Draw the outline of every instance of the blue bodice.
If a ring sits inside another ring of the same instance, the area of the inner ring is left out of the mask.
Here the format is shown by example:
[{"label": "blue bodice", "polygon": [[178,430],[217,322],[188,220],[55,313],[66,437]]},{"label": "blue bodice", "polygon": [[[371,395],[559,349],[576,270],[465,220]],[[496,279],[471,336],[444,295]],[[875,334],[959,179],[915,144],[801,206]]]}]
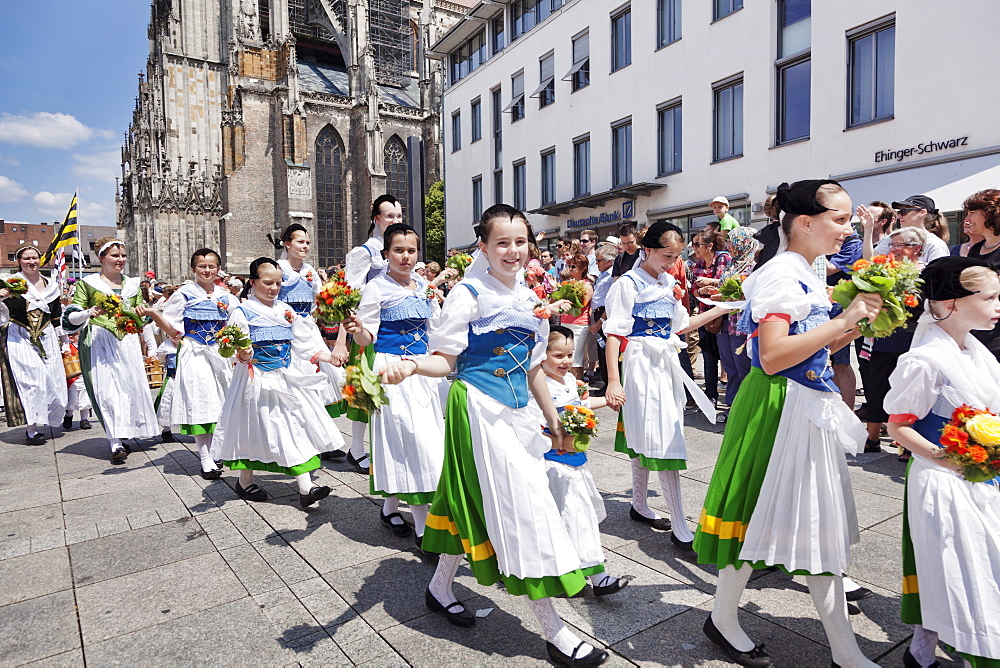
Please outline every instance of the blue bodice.
[{"label": "blue bodice", "polygon": [[418,291],[393,306],[380,310],[380,323],[375,348],[376,352],[406,356],[427,354],[427,321],[432,315],[433,311],[430,303],[423,295],[422,291]]},{"label": "blue bodice", "polygon": [[[675,302],[669,299],[657,299],[647,302],[635,302],[632,309],[633,327],[628,337],[636,337],[651,336],[659,338],[669,338],[671,334],[671,324],[674,316]],[[639,294],[646,288],[646,284],[630,273],[627,273],[623,276],[628,278],[634,283]]]},{"label": "blue bodice", "polygon": [[[183,310],[184,336],[205,345],[215,345],[215,335],[228,319],[228,312],[218,306],[218,300],[211,298],[194,301],[191,297],[185,296],[187,300]],[[223,298],[228,304],[228,297]]]},{"label": "blue bodice", "polygon": [[535,331],[518,328],[507,328],[476,334],[470,326],[467,348],[457,357],[457,377],[512,408],[523,408],[528,402],[527,373],[534,345]]},{"label": "blue bodice", "polygon": [[[279,292],[279,299],[287,304],[299,315],[304,317],[309,315],[314,308],[315,302],[315,292],[311,283],[304,278],[299,277],[295,282],[289,285],[283,284]],[[283,274],[283,280],[287,281],[291,278],[290,275]]]},{"label": "blue bodice", "polygon": [[246,309],[241,309],[247,317],[249,329],[249,337],[252,343],[253,355],[251,363],[263,370],[272,370],[289,367],[291,360],[291,342],[294,338],[291,326],[254,324],[254,320],[261,320],[257,314]]},{"label": "blue bodice", "polygon": [[[827,346],[814,353],[807,359],[794,366],[773,374],[785,377],[811,389],[827,392],[839,392],[833,381],[833,368],[829,365],[830,351]],[[806,318],[790,324],[789,335],[797,335],[808,331],[830,320],[830,307],[813,304]],[[762,369],[758,341],[750,347],[751,357],[751,365]],[[806,294],[812,292],[805,283],[799,282]]]}]

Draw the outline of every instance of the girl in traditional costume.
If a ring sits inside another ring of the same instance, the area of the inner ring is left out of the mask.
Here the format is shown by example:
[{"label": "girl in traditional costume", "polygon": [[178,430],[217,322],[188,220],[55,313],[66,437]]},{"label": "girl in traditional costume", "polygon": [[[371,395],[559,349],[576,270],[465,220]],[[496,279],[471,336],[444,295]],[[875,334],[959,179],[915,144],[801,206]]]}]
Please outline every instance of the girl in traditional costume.
[{"label": "girl in traditional costume", "polygon": [[[419,549],[424,534],[428,508],[438,484],[444,455],[444,430],[441,388],[444,379],[413,375],[399,384],[385,387],[389,403],[371,417],[371,489],[373,494],[385,497],[379,519],[397,535],[408,535],[411,531],[398,512],[400,499],[408,504],[414,519],[416,542]],[[419,253],[419,238],[410,226],[395,223],[385,230],[384,239],[388,270],[367,283],[357,315],[350,317],[345,326],[360,346],[374,345],[375,355],[373,369],[377,372],[388,365],[404,360],[416,361],[427,357],[427,323],[440,310],[436,298],[428,290],[428,283],[413,271]]]},{"label": "girl in traditional costume", "polygon": [[282,473],[295,477],[299,491],[300,505],[307,507],[329,495],[330,487],[314,485],[310,472],[320,467],[319,454],[344,445],[340,432],[318,397],[317,386],[328,381],[325,376],[314,372],[303,374],[292,364],[292,355],[311,361],[331,361],[332,355],[325,345],[317,344],[312,330],[289,306],[277,299],[282,284],[282,273],[276,261],[260,257],[250,265],[250,286],[253,294],[230,313],[229,324],[241,328],[252,344],[236,353],[238,364],[228,389],[212,443],[211,458],[241,473],[234,491],[242,498],[253,501],[264,501],[268,494],[254,482],[254,470]]},{"label": "girl in traditional costume", "polygon": [[[129,451],[123,443],[123,439],[150,438],[160,433],[145,370],[140,334],[128,332],[97,303],[108,304],[107,298],[113,296],[121,299],[121,310],[132,314],[142,299],[139,289],[139,279],[122,275],[128,254],[122,241],[111,237],[102,237],[94,243],[101,266],[99,273],[89,275],[77,282],[72,302],[63,312],[63,327],[68,331],[81,330],[79,347],[81,364],[88,394],[97,416],[109,439],[112,464],[124,464]],[[156,348],[155,343],[149,339],[145,344],[150,354]]]},{"label": "girl in traditional costume", "polygon": [[[26,437],[29,445],[45,444],[46,439],[39,429],[44,425],[55,427],[60,425],[64,416],[67,402],[67,388],[60,343],[65,337],[60,327],[61,305],[61,291],[57,280],[44,278],[40,272],[40,256],[37,248],[32,245],[19,247],[14,254],[20,270],[8,279],[24,280],[26,291],[22,294],[10,294],[4,301],[9,312],[10,324],[6,331],[6,353],[16,388],[16,396],[9,397],[5,409],[12,415],[24,415],[19,424],[26,424]],[[9,294],[9,289],[3,288],[2,292]]]},{"label": "girl in traditional costume", "polygon": [[835,253],[851,231],[851,199],[837,182],[814,180],[780,185],[775,206],[783,213],[782,228],[789,247],[751,275],[743,284],[748,316],[758,325],[750,344],[752,367],[734,401],[693,544],[700,563],[715,564],[720,570],[715,602],[703,631],[740,666],[769,666],[772,659],[742,631],[737,616],[740,597],[753,569],[777,566],[790,573],[804,575],[827,636],[836,666],[874,666],[859,649],[848,618],[842,576],[850,561],[850,546],[860,538],[845,454],[856,454],[865,438],[865,429],[840,398],[829,365],[829,351],[838,349],[858,336],[856,324],[863,318],[874,319],[883,304],[878,294],[861,294],[839,315],[832,319],[826,287],[811,268],[815,257]]},{"label": "girl in traditional costume", "polygon": [[230,313],[239,303],[225,287],[216,284],[221,262],[218,252],[205,248],[195,251],[189,263],[196,280],[177,289],[163,307],[162,311],[141,306],[136,311],[141,315],[148,315],[171,341],[176,342],[176,371],[166,383],[171,385],[171,395],[165,417],[169,427],[179,424],[180,433],[193,436],[198,447],[202,479],[216,480],[223,474],[211,457],[212,440],[232,374],[232,362],[219,354],[216,335],[226,324]]},{"label": "girl in traditional costume", "polygon": [[[427,522],[422,549],[442,553],[425,599],[429,608],[442,612],[451,623],[462,626],[474,625],[476,618],[455,598],[451,584],[464,555],[479,583],[487,585],[503,580],[508,593],[526,596],[542,627],[550,659],[562,665],[597,665],[607,659],[607,653],[577,638],[559,617],[549,597],[575,594],[585,586],[582,564],[550,492],[543,455],[561,441],[562,430],[540,366],[545,355],[549,310],[535,311],[537,296],[521,282],[519,274],[527,262],[532,233],[524,214],[502,203],[485,210],[477,230],[480,252],[431,325],[429,357],[395,363],[381,370],[384,381],[395,384],[414,374],[442,378],[457,368],[457,379],[451,386],[445,418],[445,463]],[[554,437],[545,438],[537,425],[544,420]],[[538,406],[529,402],[529,389]]]},{"label": "girl in traditional costume", "polygon": [[[890,436],[913,454],[907,471],[903,523],[903,595],[901,614],[903,621],[917,626],[904,658],[904,666],[937,666],[935,652],[939,637],[974,668],[1000,667],[1000,488],[995,480],[972,483],[964,478],[960,464],[941,457],[942,431],[960,405],[1000,414],[1000,363],[972,332],[991,331],[1000,319],[1000,279],[985,261],[966,257],[943,257],[932,262],[922,271],[925,312],[918,324],[910,351],[901,356],[889,379],[891,387],[884,400]],[[995,418],[982,434],[994,441],[1000,434]]]}]

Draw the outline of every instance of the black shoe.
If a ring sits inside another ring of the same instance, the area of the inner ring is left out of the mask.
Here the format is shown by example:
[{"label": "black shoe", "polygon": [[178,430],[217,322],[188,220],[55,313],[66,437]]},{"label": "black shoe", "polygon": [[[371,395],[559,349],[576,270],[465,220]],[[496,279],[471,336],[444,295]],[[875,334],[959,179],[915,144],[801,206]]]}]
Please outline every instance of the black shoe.
[{"label": "black shoe", "polygon": [[657,519],[648,518],[640,514],[634,507],[630,507],[629,515],[631,520],[639,523],[646,524],[657,530],[663,531],[667,531],[671,530],[671,526],[670,521],[665,518],[655,518]]},{"label": "black shoe", "polygon": [[73,422],[73,417],[71,414],[65,416],[62,423],[63,430],[68,430],[72,428]]},{"label": "black shoe", "polygon": [[205,480],[217,480],[221,478],[223,473],[221,469],[217,468],[207,472],[200,468],[200,473],[201,477]]},{"label": "black shoe", "polygon": [[133,451],[131,447],[129,446],[127,442],[123,441],[122,443],[122,447],[127,454],[131,454]]},{"label": "black shoe", "polygon": [[683,541],[678,538],[674,533],[671,533],[671,541],[674,545],[678,547],[684,551],[690,552],[694,552],[693,541]]},{"label": "black shoe", "polygon": [[881,443],[878,439],[866,439],[864,450],[864,453],[882,453]]},{"label": "black shoe", "polygon": [[572,655],[565,654],[550,642],[546,643],[549,657],[552,662],[558,665],[565,666],[596,666],[605,662],[608,658],[608,652],[595,647],[587,654],[577,658],[577,653],[585,643],[582,641],[573,651]]},{"label": "black shoe", "polygon": [[414,532],[415,542],[418,554],[422,559],[430,563],[437,564],[439,560],[439,553],[426,551],[422,547],[422,536],[418,535]]},{"label": "black shoe", "polygon": [[126,463],[128,454],[124,449],[118,449],[111,452],[110,460],[113,465],[118,465]]},{"label": "black shoe", "polygon": [[46,444],[47,440],[46,438],[40,431],[33,436],[28,436],[26,431],[26,436],[27,444],[34,446]]},{"label": "black shoe", "polygon": [[240,498],[249,501],[265,501],[268,497],[267,493],[255,483],[244,489],[237,480],[235,491]]},{"label": "black shoe", "polygon": [[857,589],[846,593],[846,600],[852,602],[863,600],[873,596],[875,592],[865,587],[861,587]]},{"label": "black shoe", "polygon": [[[359,473],[363,475],[369,475],[370,471],[370,460],[367,453],[360,459],[355,459],[352,453],[348,452],[346,458],[349,464]],[[365,466],[361,466],[361,462],[365,462]]]},{"label": "black shoe", "polygon": [[318,501],[323,499],[329,496],[331,490],[329,486],[318,486],[314,485],[308,494],[299,494],[300,505],[304,508],[312,505]]},{"label": "black shoe", "polygon": [[165,443],[170,442],[176,442],[176,439],[170,430],[166,430],[161,433],[161,442]]},{"label": "black shoe", "polygon": [[320,454],[320,459],[328,461],[342,459],[348,454],[342,450],[335,450],[333,451],[324,452]]},{"label": "black shoe", "polygon": [[[379,515],[381,522],[392,530],[395,535],[401,537],[410,535],[413,530],[411,526],[404,521],[401,515],[397,512],[385,515],[380,510]],[[398,518],[404,523],[400,524],[394,524],[392,521],[393,518]]]},{"label": "black shoe", "polygon": [[475,616],[467,610],[462,604],[457,601],[446,606],[438,601],[428,588],[425,594],[425,604],[431,610],[443,613],[447,621],[455,626],[464,627],[468,627],[473,626],[476,622]]},{"label": "black shoe", "polygon": [[771,657],[763,650],[764,644],[756,645],[751,651],[743,652],[738,650],[717,630],[710,614],[703,627],[703,631],[708,638],[725,652],[734,663],[752,668],[765,668],[772,665]]},{"label": "black shoe", "polygon": [[92,428],[92,425],[90,421],[86,419],[81,419],[79,422],[79,428],[82,430],[88,430]]},{"label": "black shoe", "polygon": [[[915,658],[908,647],[904,653],[903,658],[903,665],[907,668],[923,668],[922,666]],[[940,661],[936,661],[926,668],[940,668]]]},{"label": "black shoe", "polygon": [[606,596],[616,593],[626,587],[631,579],[631,576],[622,576],[609,585],[603,586],[593,586],[593,594],[598,597]]}]

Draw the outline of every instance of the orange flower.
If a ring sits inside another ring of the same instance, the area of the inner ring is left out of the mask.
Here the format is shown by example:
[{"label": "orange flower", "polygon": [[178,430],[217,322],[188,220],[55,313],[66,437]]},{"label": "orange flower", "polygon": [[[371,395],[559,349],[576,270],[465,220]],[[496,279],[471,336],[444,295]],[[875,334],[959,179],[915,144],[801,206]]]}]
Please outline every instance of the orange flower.
[{"label": "orange flower", "polygon": [[684,290],[678,285],[675,285],[673,289],[673,295],[676,300],[681,300],[684,294]]},{"label": "orange flower", "polygon": [[968,455],[973,461],[977,463],[981,463],[985,461],[988,455],[986,450],[982,447],[977,445],[973,445],[969,450]]},{"label": "orange flower", "polygon": [[881,264],[885,264],[890,259],[885,255],[878,255],[873,257],[871,261],[875,263]]},{"label": "orange flower", "polygon": [[596,427],[596,423],[594,419],[590,418],[588,418],[585,424],[588,429],[592,429]]},{"label": "orange flower", "polygon": [[537,318],[542,319],[546,319],[549,317],[549,313],[546,307],[541,304],[533,309],[533,313]]},{"label": "orange flower", "polygon": [[983,414],[985,411],[978,409],[976,409],[967,404],[964,404],[956,408],[953,414],[953,421],[959,423],[963,423],[977,415]]},{"label": "orange flower", "polygon": [[867,260],[863,259],[858,259],[852,266],[853,271],[860,271],[868,267],[871,263]]},{"label": "orange flower", "polygon": [[904,299],[904,304],[908,307],[915,307],[919,305],[919,300],[915,295],[911,294],[907,294]]},{"label": "orange flower", "polygon": [[344,398],[349,400],[353,398],[356,393],[356,391],[354,387],[350,385],[344,385],[342,392]]},{"label": "orange flower", "polygon": [[939,442],[947,448],[945,449],[963,454],[969,438],[968,434],[963,430],[952,424],[947,424],[944,428]]}]

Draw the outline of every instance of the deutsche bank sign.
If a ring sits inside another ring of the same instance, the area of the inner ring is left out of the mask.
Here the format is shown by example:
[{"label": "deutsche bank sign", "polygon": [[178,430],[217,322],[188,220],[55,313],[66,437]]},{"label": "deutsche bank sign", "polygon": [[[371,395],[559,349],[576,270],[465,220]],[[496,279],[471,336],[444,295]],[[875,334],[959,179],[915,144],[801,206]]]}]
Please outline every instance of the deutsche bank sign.
[{"label": "deutsche bank sign", "polygon": [[588,227],[595,227],[630,219],[634,218],[635,214],[635,201],[627,201],[622,204],[621,209],[609,212],[605,212],[578,219],[573,219],[567,220],[566,227],[570,229]]}]

